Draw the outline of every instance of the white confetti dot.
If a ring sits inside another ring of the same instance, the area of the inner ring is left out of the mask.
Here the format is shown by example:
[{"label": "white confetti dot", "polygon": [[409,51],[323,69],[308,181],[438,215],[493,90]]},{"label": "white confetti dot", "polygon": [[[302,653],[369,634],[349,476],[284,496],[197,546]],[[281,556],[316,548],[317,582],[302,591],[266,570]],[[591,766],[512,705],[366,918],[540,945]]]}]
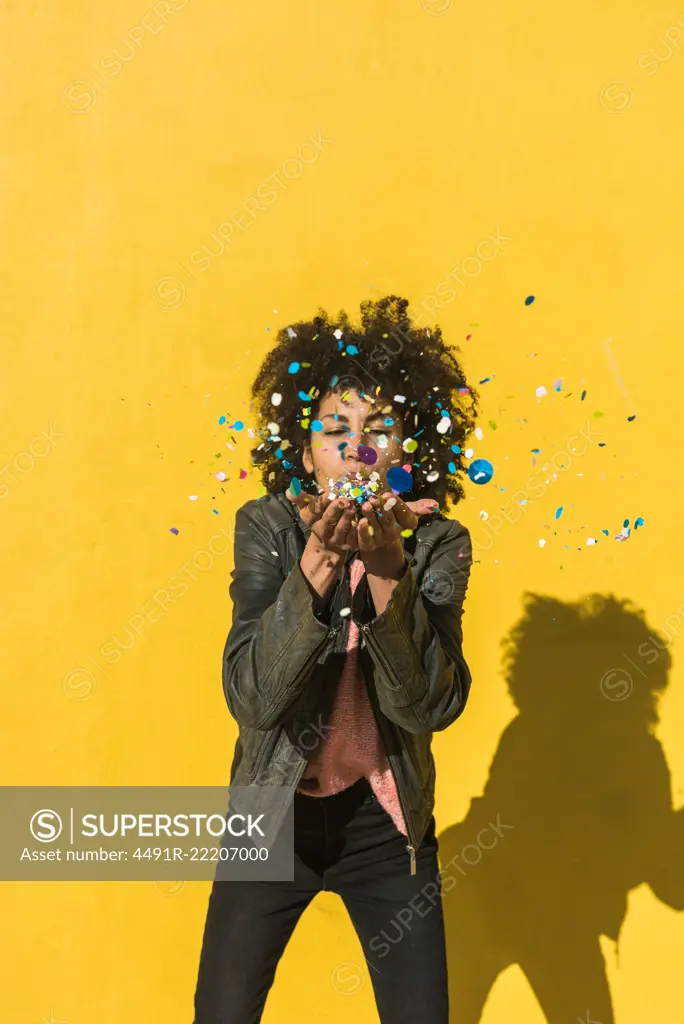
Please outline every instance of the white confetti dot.
[{"label": "white confetti dot", "polygon": [[403,403],[406,401],[406,397],[398,394],[393,396],[393,401]]},{"label": "white confetti dot", "polygon": [[546,540],[544,539],[539,539],[538,543],[540,548],[543,548],[546,544]]},{"label": "white confetti dot", "polygon": [[350,615],[351,613],[351,608],[349,607],[345,607],[340,610],[340,617],[346,617]]},{"label": "white confetti dot", "polygon": [[338,340],[342,338],[342,334],[343,334],[342,330],[338,328],[334,332],[334,337]]},{"label": "white confetti dot", "polygon": [[268,430],[271,435],[278,435],[279,426],[276,422],[272,422],[268,424]]},{"label": "white confetti dot", "polygon": [[196,495],[190,495],[189,498],[189,500],[194,501],[198,500],[198,496]]},{"label": "white confetti dot", "polygon": [[586,545],[590,546],[596,544],[596,539],[591,537],[588,537],[586,541]]},{"label": "white confetti dot", "polygon": [[543,386],[539,386],[536,390],[536,396],[538,397],[542,397],[547,394],[547,389]]},{"label": "white confetti dot", "polygon": [[280,393],[274,392],[271,397],[271,404],[275,406],[279,406],[282,401],[282,396]]},{"label": "white confetti dot", "polygon": [[392,496],[384,503],[384,508],[390,510],[397,502],[396,497]]},{"label": "white confetti dot", "polygon": [[290,338],[293,338],[297,336],[295,331],[290,327],[287,328],[287,333]]},{"label": "white confetti dot", "polygon": [[476,427],[474,432],[475,436],[478,440],[482,440],[484,435],[483,436],[483,431],[481,427]]},{"label": "white confetti dot", "polygon": [[426,478],[428,482],[433,482],[439,478],[440,475],[438,470],[433,470],[427,474]]},{"label": "white confetti dot", "polygon": [[441,434],[445,434],[449,429],[451,425],[451,419],[447,417],[441,417],[437,425],[437,432]]},{"label": "white confetti dot", "polygon": [[472,458],[472,457],[474,453],[474,449],[472,448],[467,448],[465,452],[465,457],[468,459]]},{"label": "white confetti dot", "polygon": [[488,512],[481,510],[479,513],[480,518],[484,521],[488,519],[489,517]]},{"label": "white confetti dot", "polygon": [[225,481],[227,478],[225,473],[221,471],[220,471],[215,474],[215,476],[221,481]]},{"label": "white confetti dot", "polygon": [[270,553],[276,557],[278,557],[278,552],[272,549]]}]

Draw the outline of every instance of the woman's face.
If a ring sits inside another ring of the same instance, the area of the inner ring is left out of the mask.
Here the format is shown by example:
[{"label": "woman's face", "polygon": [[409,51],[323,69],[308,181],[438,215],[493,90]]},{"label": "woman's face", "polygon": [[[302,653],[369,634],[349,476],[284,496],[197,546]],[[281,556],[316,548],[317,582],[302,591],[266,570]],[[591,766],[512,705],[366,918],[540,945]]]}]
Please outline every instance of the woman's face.
[{"label": "woman's face", "polygon": [[[401,413],[385,397],[366,395],[362,398],[355,390],[344,391],[344,402],[340,393],[330,392],[321,400],[317,417],[324,425],[320,432],[311,432],[308,444],[303,455],[304,468],[313,475],[320,491],[328,491],[330,478],[337,481],[346,476],[354,477],[357,472],[367,479],[375,470],[380,476],[380,492],[392,489],[387,485],[386,474],[391,467],[410,464],[413,457],[402,450],[403,426]],[[357,457],[359,444],[372,449],[377,453],[377,460],[370,465]],[[386,419],[392,419],[392,424],[385,424]]]}]

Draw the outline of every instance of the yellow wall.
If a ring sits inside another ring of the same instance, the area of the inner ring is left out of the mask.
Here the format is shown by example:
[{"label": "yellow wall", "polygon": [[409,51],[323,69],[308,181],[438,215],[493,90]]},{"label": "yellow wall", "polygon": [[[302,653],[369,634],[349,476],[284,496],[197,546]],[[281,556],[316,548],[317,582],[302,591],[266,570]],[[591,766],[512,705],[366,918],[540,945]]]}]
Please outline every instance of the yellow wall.
[{"label": "yellow wall", "polygon": [[[114,664],[104,653],[129,620],[222,529],[230,531],[236,506],[258,493],[256,479],[237,480],[247,450],[227,451],[217,417],[247,415],[247,387],[276,329],[323,306],[334,312],[388,292],[406,295],[424,324],[438,319],[475,383],[484,377],[481,453],[497,467],[493,484],[469,489],[458,515],[476,535],[532,474],[532,447],[547,458],[588,422],[605,436],[499,529],[474,566],[465,619],[466,647],[475,682],[467,715],[436,740],[439,833],[462,821],[485,785],[499,738],[515,712],[502,675],[500,641],[520,617],[524,591],[572,602],[593,591],[634,600],[659,630],[684,602],[681,580],[682,295],[682,163],[683,11],[670,0],[521,4],[415,0],[234,4],[213,1],[10,4],[2,11],[2,375],[3,701],[2,779],[5,784],[224,784],[236,734],[220,689],[220,654],[230,620],[230,552],[202,571]],[[188,1024],[209,884],[43,884],[2,886],[2,1021],[80,1024]],[[372,1023],[377,1017],[356,937],[337,897],[327,895],[309,908],[286,953],[264,1018],[268,1024],[297,1020]],[[602,938],[618,1024],[682,1024],[683,918],[642,885],[631,892],[619,950]],[[680,669],[681,628],[671,630],[672,668],[657,733],[669,765],[675,807],[684,804],[684,681]],[[543,1024],[544,1017],[523,973],[511,965],[492,988],[481,1024]],[[232,235],[224,253],[204,265],[195,254],[224,223]],[[506,237],[496,257],[476,266],[478,246],[497,231]],[[646,524],[622,544],[613,540],[624,519],[641,515]],[[578,686],[596,688],[578,644]],[[570,685],[567,663],[547,681]],[[223,494],[213,474],[222,467],[231,478]],[[566,812],[550,800],[549,829]],[[456,271],[455,296],[442,285]],[[577,763],[584,740],[578,718]]]}]

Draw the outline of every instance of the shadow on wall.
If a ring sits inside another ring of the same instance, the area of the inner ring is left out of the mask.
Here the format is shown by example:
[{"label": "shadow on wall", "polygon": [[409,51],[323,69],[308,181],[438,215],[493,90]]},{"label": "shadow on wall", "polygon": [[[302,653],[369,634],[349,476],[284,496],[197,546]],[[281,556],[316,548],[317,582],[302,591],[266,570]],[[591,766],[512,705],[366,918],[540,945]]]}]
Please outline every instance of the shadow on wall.
[{"label": "shadow on wall", "polygon": [[455,1024],[478,1024],[496,977],[513,963],[521,966],[549,1024],[614,1024],[612,1005],[599,938],[601,934],[617,941],[625,917],[628,891],[646,882],[661,902],[684,911],[684,809],[673,811],[669,773],[663,750],[654,735],[658,696],[666,689],[671,662],[667,639],[649,628],[642,613],[629,602],[594,594],[573,605],[526,593],[524,613],[504,641],[506,679],[518,713],[505,730],[494,757],[483,796],[472,800],[466,819],[438,836],[449,968],[451,1022]]}]

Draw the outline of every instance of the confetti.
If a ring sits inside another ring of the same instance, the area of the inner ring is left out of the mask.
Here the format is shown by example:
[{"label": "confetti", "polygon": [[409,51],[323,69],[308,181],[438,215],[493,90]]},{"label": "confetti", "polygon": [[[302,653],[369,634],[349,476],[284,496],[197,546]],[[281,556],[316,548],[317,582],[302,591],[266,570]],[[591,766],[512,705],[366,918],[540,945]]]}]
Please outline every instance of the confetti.
[{"label": "confetti", "polygon": [[494,470],[492,464],[488,461],[484,459],[477,459],[472,462],[468,468],[468,475],[473,482],[480,485],[488,483],[492,479]]},{"label": "confetti", "polygon": [[271,404],[275,406],[279,406],[282,401],[282,395],[276,392],[271,395]]},{"label": "confetti", "polygon": [[557,520],[561,517],[563,510],[563,506],[561,506],[556,510],[555,515],[555,519]]},{"label": "confetti", "polygon": [[178,528],[174,527],[173,526],[170,530],[174,535],[178,535],[180,533],[179,532]]},{"label": "confetti", "polygon": [[526,297],[525,301],[525,305],[528,306],[532,304],[535,300],[535,296],[531,295],[530,295]]},{"label": "confetti", "polygon": [[299,371],[300,367],[300,362],[294,361],[289,364],[288,370],[288,374],[295,374]]},{"label": "confetti", "polygon": [[536,395],[537,397],[541,397],[545,396],[547,393],[546,389],[543,385],[536,388]]},{"label": "confetti", "polygon": [[412,487],[412,475],[403,468],[396,466],[392,466],[387,472],[387,482],[391,489],[396,492],[409,491]]},{"label": "confetti", "polygon": [[358,447],[358,458],[364,463],[368,465],[374,464],[377,460],[377,453],[374,448],[361,444]]}]

